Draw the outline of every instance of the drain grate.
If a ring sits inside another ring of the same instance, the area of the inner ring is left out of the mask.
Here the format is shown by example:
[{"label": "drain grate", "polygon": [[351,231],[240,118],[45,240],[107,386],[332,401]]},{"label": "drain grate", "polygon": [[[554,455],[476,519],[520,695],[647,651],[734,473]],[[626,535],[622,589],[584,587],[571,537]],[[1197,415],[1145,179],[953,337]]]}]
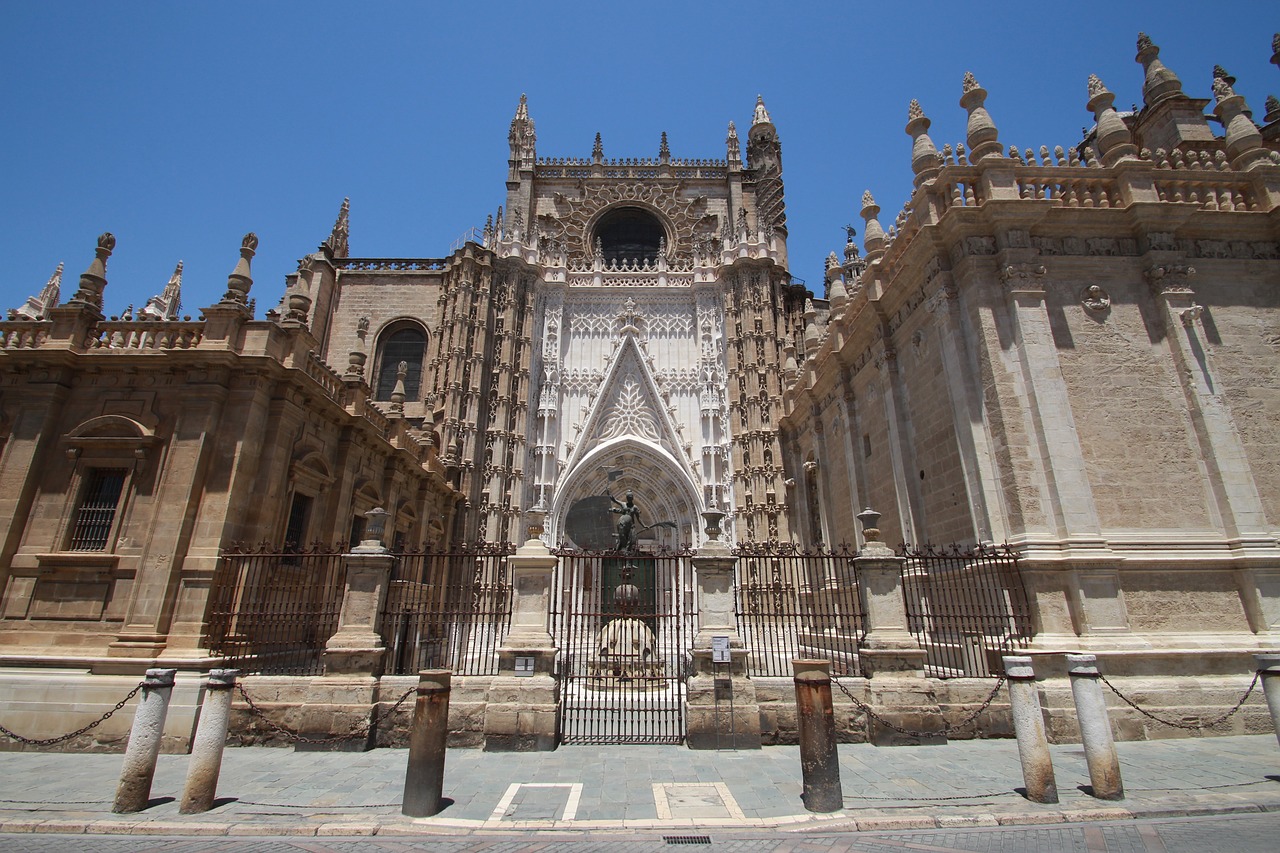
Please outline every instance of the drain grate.
[{"label": "drain grate", "polygon": [[710,837],[705,835],[691,835],[689,836],[664,836],[663,838],[666,844],[671,845],[710,845],[711,841]]}]

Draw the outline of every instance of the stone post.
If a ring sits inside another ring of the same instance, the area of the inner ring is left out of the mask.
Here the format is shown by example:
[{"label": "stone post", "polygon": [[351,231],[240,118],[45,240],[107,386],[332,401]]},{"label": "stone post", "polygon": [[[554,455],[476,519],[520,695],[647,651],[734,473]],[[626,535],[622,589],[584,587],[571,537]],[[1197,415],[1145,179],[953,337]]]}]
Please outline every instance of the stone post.
[{"label": "stone post", "polygon": [[192,743],[191,760],[180,809],[181,814],[201,813],[213,808],[227,734],[232,695],[238,671],[233,669],[215,669],[210,671],[205,695],[201,708],[197,731]]},{"label": "stone post", "polygon": [[149,804],[151,786],[161,745],[169,702],[176,679],[176,669],[148,669],[145,674],[142,698],[135,713],[112,811],[116,813],[131,813],[141,811]]},{"label": "stone post", "polygon": [[413,817],[428,817],[438,813],[441,809],[446,751],[451,674],[449,670],[426,670],[420,672],[410,739],[408,761],[401,813]]},{"label": "stone post", "polygon": [[[690,749],[758,749],[761,745],[759,708],[753,683],[747,674],[747,649],[737,629],[734,601],[734,587],[736,559],[727,545],[720,541],[722,512],[710,509],[702,514],[706,522],[707,540],[692,559],[698,588],[698,626],[692,647],[693,671],[686,683],[686,742]],[[727,652],[728,661],[716,661]]]},{"label": "stone post", "polygon": [[484,748],[488,751],[552,751],[558,746],[558,685],[554,673],[557,648],[549,624],[552,578],[558,559],[541,540],[542,514],[531,510],[528,516],[528,539],[507,562],[512,588],[511,629],[504,644],[498,649],[499,674],[491,679],[485,710],[484,727]]},{"label": "stone post", "polygon": [[1048,745],[1032,662],[1030,656],[1004,656],[1010,703],[1027,798],[1033,802],[1051,804],[1059,802],[1054,771]]},{"label": "stone post", "polygon": [[1276,737],[1280,742],[1280,653],[1272,653],[1255,654],[1255,660],[1262,684]]},{"label": "stone post", "polygon": [[[909,631],[902,582],[904,559],[899,557],[879,539],[878,523],[880,514],[868,508],[856,516],[863,525],[865,545],[855,561],[861,601],[867,633],[859,652],[859,665],[862,674],[868,678],[868,702],[878,714],[898,726],[918,732],[940,731],[944,723],[933,688],[924,677],[925,651]],[[919,736],[903,734],[869,718],[869,738],[875,745],[891,745],[945,742],[945,736]]]},{"label": "stone post", "polygon": [[792,661],[793,667],[803,788],[802,798],[807,810],[822,813],[834,812],[843,808],[843,801],[830,679],[830,661],[797,659]]},{"label": "stone post", "polygon": [[1095,656],[1090,654],[1067,654],[1067,660],[1072,692],[1094,796],[1106,800],[1118,800],[1124,797],[1123,787],[1117,753],[1115,748]]},{"label": "stone post", "polygon": [[[323,654],[324,675],[314,679],[309,686],[301,715],[300,733],[318,740],[297,742],[296,751],[367,751],[373,747],[376,736],[375,724],[379,679],[384,670],[387,650],[379,632],[381,615],[395,559],[383,544],[382,539],[387,512],[380,507],[367,512],[366,539],[344,557],[346,568],[346,583],[337,632],[327,641]],[[330,736],[352,735],[366,731],[367,737],[334,738]]]}]

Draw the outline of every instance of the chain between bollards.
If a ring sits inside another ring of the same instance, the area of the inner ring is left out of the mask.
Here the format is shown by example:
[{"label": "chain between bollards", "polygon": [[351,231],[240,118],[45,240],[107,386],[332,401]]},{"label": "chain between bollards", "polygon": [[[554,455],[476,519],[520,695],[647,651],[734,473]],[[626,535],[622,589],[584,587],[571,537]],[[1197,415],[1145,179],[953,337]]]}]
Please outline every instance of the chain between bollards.
[{"label": "chain between bollards", "polygon": [[1258,685],[1263,673],[1260,669],[1255,673],[1251,683],[1245,692],[1230,710],[1213,720],[1196,723],[1186,723],[1164,719],[1149,711],[1142,708],[1135,702],[1126,696],[1103,675],[1099,673],[1098,678],[1124,703],[1146,717],[1160,724],[1185,730],[1197,731],[1212,727],[1224,722],[1240,710]]},{"label": "chain between bollards", "polygon": [[120,710],[144,688],[146,681],[138,683],[133,689],[110,709],[96,720],[74,731],[56,737],[41,739],[34,739],[21,736],[0,724],[0,733],[22,744],[32,746],[49,746],[65,742],[88,732],[112,717],[116,712]]},{"label": "chain between bollards", "polygon": [[903,728],[878,715],[870,706],[853,696],[841,681],[834,677],[830,679],[849,700],[869,717],[884,726],[905,735],[918,738],[934,738],[940,735],[946,736],[963,730],[989,708],[1005,684],[1006,677],[1001,675],[995,686],[976,710],[963,720],[953,724],[944,724],[942,728],[934,731],[919,731]]},{"label": "chain between bollards", "polygon": [[[261,720],[272,730],[291,743],[328,743],[367,738],[369,734],[370,726],[355,733],[317,737],[310,737],[299,734],[271,720],[261,708],[257,706],[241,684],[237,683],[234,687],[247,706],[251,714]],[[392,716],[409,697],[414,694],[417,688],[411,688],[404,692],[385,714],[378,714],[376,708],[371,724],[375,732],[380,721]]]}]

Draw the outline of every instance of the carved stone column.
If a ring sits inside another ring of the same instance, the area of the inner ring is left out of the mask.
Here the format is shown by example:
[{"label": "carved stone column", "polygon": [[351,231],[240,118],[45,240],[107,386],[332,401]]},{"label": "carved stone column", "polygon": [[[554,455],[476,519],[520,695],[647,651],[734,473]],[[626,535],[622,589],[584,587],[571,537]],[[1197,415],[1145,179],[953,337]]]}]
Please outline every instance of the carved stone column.
[{"label": "carved stone column", "polygon": [[539,538],[542,532],[542,514],[532,511],[527,514],[529,521],[529,539],[507,560],[512,586],[511,629],[505,642],[499,649],[499,674],[490,681],[484,720],[484,748],[488,751],[552,751],[558,746],[558,684],[553,673],[557,649],[549,628],[552,576],[558,560]]},{"label": "carved stone column", "polygon": [[[736,559],[726,544],[719,541],[721,511],[703,512],[708,539],[693,558],[699,601],[698,628],[692,647],[693,672],[686,682],[686,742],[691,749],[756,749],[761,747],[760,717],[754,684],[747,674],[746,660],[749,652],[737,630],[733,588]],[[727,651],[728,661],[722,660]]]}]

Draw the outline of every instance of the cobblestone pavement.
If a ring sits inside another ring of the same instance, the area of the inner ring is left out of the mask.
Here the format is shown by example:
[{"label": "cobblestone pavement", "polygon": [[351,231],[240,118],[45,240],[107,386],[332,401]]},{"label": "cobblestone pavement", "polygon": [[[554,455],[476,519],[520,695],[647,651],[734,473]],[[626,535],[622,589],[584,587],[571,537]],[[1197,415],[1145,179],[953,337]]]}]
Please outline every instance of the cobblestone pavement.
[{"label": "cobblestone pavement", "polygon": [[[648,833],[664,846],[660,834],[774,831],[804,834],[804,845],[777,849],[825,849],[833,843],[823,832],[934,830],[913,843],[939,849],[1023,850],[1013,826],[1061,824],[1038,832],[1061,835],[1061,850],[1147,850],[1159,839],[1135,834],[1138,820],[1249,814],[1275,829],[1273,811],[1280,815],[1280,750],[1270,734],[1251,736],[1117,743],[1127,796],[1120,802],[1100,802],[1087,794],[1088,772],[1079,744],[1052,747],[1061,802],[1055,806],[1030,803],[1017,792],[1022,783],[1014,740],[958,741],[940,746],[881,748],[858,744],[839,747],[845,810],[828,816],[805,812],[797,747],[775,747],[739,752],[694,751],[681,747],[563,747],[552,753],[494,753],[458,748],[447,753],[443,812],[432,818],[415,820],[399,814],[408,752],[383,748],[366,753],[322,753],[263,748],[228,748],[224,759],[217,808],[200,816],[177,813],[189,758],[183,755],[160,756],[149,809],[134,815],[115,815],[109,812],[122,762],[119,754],[4,753],[0,785],[0,833],[148,834],[147,849],[169,850],[161,836],[203,836],[211,846],[215,836],[276,836],[470,834],[473,844],[499,833],[533,831],[563,833],[584,845],[587,832]],[[987,846],[963,847],[959,839],[991,836]],[[1011,831],[965,835],[979,826],[1007,828]],[[1194,839],[1196,829],[1168,830]]]},{"label": "cobblestone pavement", "polygon": [[429,839],[404,837],[256,838],[209,838],[42,835],[0,835],[0,848],[9,853],[250,853],[257,851],[304,851],[308,853],[376,853],[386,851],[429,850],[435,853],[520,853],[524,851],[568,850],[574,853],[654,853],[676,847],[720,853],[900,853],[904,851],[932,851],[936,853],[1096,853],[1275,853],[1280,815],[1268,814],[1059,825],[910,831],[886,833],[832,832],[796,834],[775,830],[768,834],[721,830],[699,835],[644,833],[617,834],[522,832],[487,836],[434,834]]}]

